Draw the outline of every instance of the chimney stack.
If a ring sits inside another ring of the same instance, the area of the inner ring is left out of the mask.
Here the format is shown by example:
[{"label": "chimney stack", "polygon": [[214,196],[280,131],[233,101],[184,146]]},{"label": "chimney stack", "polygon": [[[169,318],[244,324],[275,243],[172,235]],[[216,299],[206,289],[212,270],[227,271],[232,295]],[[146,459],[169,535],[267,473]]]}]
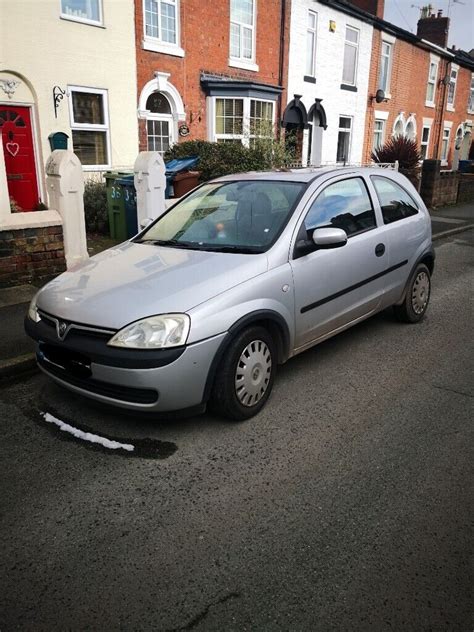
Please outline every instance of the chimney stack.
[{"label": "chimney stack", "polygon": [[438,10],[437,15],[433,14],[420,18],[417,25],[417,36],[422,39],[429,41],[443,48],[447,48],[449,25],[450,21],[448,17],[442,17],[442,10]]},{"label": "chimney stack", "polygon": [[383,19],[384,15],[384,0],[348,0],[349,3],[379,18]]}]

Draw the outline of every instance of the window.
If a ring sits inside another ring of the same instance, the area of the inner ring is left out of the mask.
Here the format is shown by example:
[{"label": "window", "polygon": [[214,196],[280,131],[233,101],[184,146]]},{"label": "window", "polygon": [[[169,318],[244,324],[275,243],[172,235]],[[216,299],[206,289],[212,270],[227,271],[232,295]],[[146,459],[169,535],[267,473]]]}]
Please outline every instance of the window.
[{"label": "window", "polygon": [[230,13],[230,55],[231,59],[247,62],[252,62],[255,58],[255,0],[231,0]]},{"label": "window", "polygon": [[438,70],[438,62],[430,61],[428,77],[426,97],[426,105],[434,106],[435,97],[436,89],[436,85]]},{"label": "window", "polygon": [[442,162],[446,163],[448,158],[449,143],[450,133],[450,128],[444,128],[443,131],[442,141],[441,160]]},{"label": "window", "polygon": [[343,229],[349,236],[369,230],[376,227],[376,217],[364,182],[361,177],[342,180],[330,185],[320,193],[312,205],[305,219],[305,227],[307,231],[312,231],[317,228],[326,227],[334,227]]},{"label": "window", "polygon": [[339,119],[339,129],[338,133],[337,154],[336,158],[337,162],[342,162],[346,163],[349,158],[352,123],[352,118],[348,117],[341,116]]},{"label": "window", "polygon": [[404,134],[407,139],[415,141],[416,137],[416,130],[414,118],[410,117],[411,118],[407,121]]},{"label": "window", "polygon": [[457,77],[458,71],[457,67],[451,67],[450,78],[448,88],[447,105],[448,109],[454,110],[455,97]]},{"label": "window", "polygon": [[306,76],[311,77],[315,77],[315,67],[316,45],[317,14],[313,11],[309,9],[308,14],[307,34],[306,41]]},{"label": "window", "polygon": [[85,22],[95,24],[102,24],[101,4],[101,0],[61,0],[61,17],[72,20]]},{"label": "window", "polygon": [[161,92],[154,92],[148,98],[146,103],[147,117],[147,145],[149,151],[156,151],[162,154],[167,151],[172,143],[172,133],[173,121],[170,103],[166,97]]},{"label": "window", "polygon": [[397,137],[404,136],[404,123],[402,119],[403,118],[398,118],[394,126],[393,133],[393,137]]},{"label": "window", "polygon": [[470,91],[468,102],[468,109],[469,113],[474,113],[474,72],[471,76]]},{"label": "window", "polygon": [[359,31],[353,27],[347,26],[346,29],[344,53],[343,66],[343,76],[342,78],[343,84],[355,86],[356,82],[357,60],[358,55],[359,35]]},{"label": "window", "polygon": [[382,212],[385,225],[414,215],[418,213],[418,209],[417,205],[410,195],[398,184],[387,178],[379,176],[371,176],[377,194]]},{"label": "window", "polygon": [[381,56],[381,60],[379,82],[379,88],[383,90],[386,95],[389,92],[390,86],[391,56],[392,46],[389,42],[382,41]]},{"label": "window", "polygon": [[273,138],[274,103],[270,101],[251,99],[247,97],[237,98],[218,98],[215,101],[215,141],[220,142],[237,142],[247,145],[257,138]]},{"label": "window", "polygon": [[374,125],[373,148],[373,150],[376,150],[383,146],[384,140],[384,131],[385,121],[376,119]]},{"label": "window", "polygon": [[420,146],[420,151],[422,160],[428,159],[428,154],[430,134],[430,126],[423,126],[422,131]]},{"label": "window", "polygon": [[145,32],[147,36],[157,39],[169,44],[177,44],[177,11],[176,0],[145,0]]},{"label": "window", "polygon": [[92,167],[103,167],[109,165],[109,136],[108,113],[107,91],[103,90],[78,87],[69,87],[72,140],[74,151],[84,166]]}]

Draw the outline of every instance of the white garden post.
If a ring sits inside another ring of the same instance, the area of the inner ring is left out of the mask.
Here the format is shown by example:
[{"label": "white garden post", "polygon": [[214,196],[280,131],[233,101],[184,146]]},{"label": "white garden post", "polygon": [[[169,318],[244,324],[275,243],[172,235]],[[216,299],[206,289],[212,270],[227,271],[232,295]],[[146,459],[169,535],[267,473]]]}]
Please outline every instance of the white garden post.
[{"label": "white garden post", "polygon": [[165,199],[166,179],[164,162],[161,156],[158,152],[140,152],[134,164],[134,182],[137,194],[137,212],[138,226],[140,231],[142,222],[147,219],[154,219],[162,215],[166,211]]},{"label": "white garden post", "polygon": [[58,210],[63,222],[63,234],[66,263],[68,269],[88,259],[84,207],[84,180],[81,162],[77,156],[70,150],[54,150],[48,160],[46,166],[47,177],[46,181],[50,207]]}]

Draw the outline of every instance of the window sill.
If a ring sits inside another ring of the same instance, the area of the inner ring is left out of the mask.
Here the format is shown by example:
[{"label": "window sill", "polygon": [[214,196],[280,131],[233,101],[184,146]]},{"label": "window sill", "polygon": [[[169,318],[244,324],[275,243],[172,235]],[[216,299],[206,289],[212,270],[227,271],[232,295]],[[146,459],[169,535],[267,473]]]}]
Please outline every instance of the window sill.
[{"label": "window sill", "polygon": [[435,104],[434,102],[430,102],[426,101],[425,103],[425,107],[434,108],[435,108]]},{"label": "window sill", "polygon": [[86,25],[104,29],[106,28],[102,21],[100,22],[86,19],[75,16],[64,15],[60,15],[60,19],[65,21],[74,22]]},{"label": "window sill", "polygon": [[453,105],[447,104],[446,106],[446,110],[450,112],[455,112],[455,109]]},{"label": "window sill", "polygon": [[342,83],[340,86],[340,89],[353,92],[357,92],[358,90],[356,86]]},{"label": "window sill", "polygon": [[170,45],[162,43],[158,40],[154,40],[150,38],[144,38],[142,42],[142,48],[145,50],[161,53],[177,57],[185,57],[185,51],[181,47],[174,45]]},{"label": "window sill", "polygon": [[316,84],[316,78],[312,76],[305,75],[303,78],[304,81],[309,83]]},{"label": "window sill", "polygon": [[229,58],[228,63],[229,67],[233,67],[251,71],[256,72],[260,71],[259,70],[259,66],[256,64],[252,62],[247,62],[242,60],[230,59]]},{"label": "window sill", "polygon": [[441,160],[441,166],[444,167],[448,166],[448,161],[446,160]]}]

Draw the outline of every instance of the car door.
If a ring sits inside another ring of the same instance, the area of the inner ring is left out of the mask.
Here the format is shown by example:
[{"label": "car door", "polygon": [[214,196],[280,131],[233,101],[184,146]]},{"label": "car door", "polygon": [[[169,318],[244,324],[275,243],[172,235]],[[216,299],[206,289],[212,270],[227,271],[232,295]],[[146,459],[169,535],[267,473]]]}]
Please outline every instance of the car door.
[{"label": "car door", "polygon": [[338,176],[317,191],[297,230],[295,245],[306,239],[306,244],[312,244],[312,234],[316,228],[329,227],[343,228],[348,238],[346,244],[338,248],[323,249],[310,246],[311,252],[305,252],[295,246],[290,262],[293,274],[295,299],[295,346],[297,350],[309,345],[320,338],[376,311],[381,303],[384,287],[382,278],[386,265],[387,255],[384,244],[380,240],[375,211],[364,179],[353,175],[349,177]]}]

